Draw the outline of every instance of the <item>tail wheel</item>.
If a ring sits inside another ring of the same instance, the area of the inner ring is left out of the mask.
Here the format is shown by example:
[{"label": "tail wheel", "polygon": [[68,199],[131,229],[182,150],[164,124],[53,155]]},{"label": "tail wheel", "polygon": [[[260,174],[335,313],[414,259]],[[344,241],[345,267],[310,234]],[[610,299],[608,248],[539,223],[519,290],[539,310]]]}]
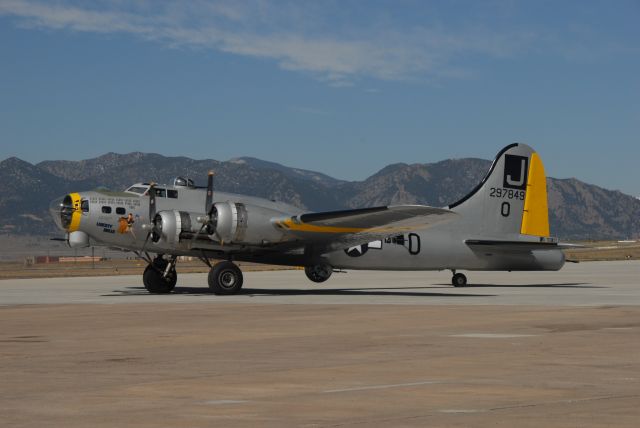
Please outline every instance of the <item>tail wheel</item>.
[{"label": "tail wheel", "polygon": [[319,264],[321,265],[307,266],[305,268],[305,273],[308,278],[312,281],[317,283],[321,283],[326,281],[332,275],[333,271],[332,267],[326,264]]},{"label": "tail wheel", "polygon": [[217,295],[228,295],[237,294],[243,286],[243,275],[238,266],[231,262],[227,261],[223,261],[215,265],[210,271],[208,277],[208,282],[210,290]]},{"label": "tail wheel", "polygon": [[[177,273],[175,269],[171,269],[167,275],[163,277],[164,270],[159,265],[161,264],[154,262],[154,266],[148,265],[143,274],[143,282],[147,291],[153,294],[163,294],[170,293],[175,287],[177,280]],[[166,269],[166,262],[164,266]]]},{"label": "tail wheel", "polygon": [[457,273],[453,275],[452,280],[452,285],[456,287],[463,287],[467,285],[467,279],[465,275],[460,273]]}]

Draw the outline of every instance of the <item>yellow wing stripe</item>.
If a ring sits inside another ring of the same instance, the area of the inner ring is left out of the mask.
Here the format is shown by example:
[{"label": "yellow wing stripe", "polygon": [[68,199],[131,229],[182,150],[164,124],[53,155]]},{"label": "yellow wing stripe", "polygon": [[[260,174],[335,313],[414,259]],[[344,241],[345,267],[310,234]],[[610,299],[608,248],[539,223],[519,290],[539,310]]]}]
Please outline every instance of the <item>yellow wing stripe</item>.
[{"label": "yellow wing stripe", "polygon": [[322,226],[315,225],[304,223],[294,223],[291,219],[287,219],[280,222],[281,225],[290,230],[295,231],[305,232],[326,233],[360,233],[369,229],[363,228],[350,228],[344,227]]},{"label": "yellow wing stripe", "polygon": [[79,193],[71,193],[70,195],[72,199],[73,208],[74,210],[72,214],[71,221],[70,226],[69,224],[68,232],[73,232],[78,230],[80,225],[82,215],[81,212],[81,197]]},{"label": "yellow wing stripe", "polygon": [[548,237],[550,233],[549,228],[547,191],[546,184],[546,177],[543,164],[538,154],[534,152],[531,156],[528,176],[527,185],[521,229],[521,234]]}]

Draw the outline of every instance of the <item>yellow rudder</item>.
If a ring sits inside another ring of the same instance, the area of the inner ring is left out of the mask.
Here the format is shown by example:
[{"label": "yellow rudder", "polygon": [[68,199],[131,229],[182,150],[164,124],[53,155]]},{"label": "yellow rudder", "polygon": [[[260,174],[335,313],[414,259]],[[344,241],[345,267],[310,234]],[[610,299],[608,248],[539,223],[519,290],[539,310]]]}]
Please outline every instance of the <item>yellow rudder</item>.
[{"label": "yellow rudder", "polygon": [[521,228],[521,234],[545,237],[549,237],[548,202],[547,198],[546,177],[543,164],[538,154],[534,152],[531,156],[527,184]]}]

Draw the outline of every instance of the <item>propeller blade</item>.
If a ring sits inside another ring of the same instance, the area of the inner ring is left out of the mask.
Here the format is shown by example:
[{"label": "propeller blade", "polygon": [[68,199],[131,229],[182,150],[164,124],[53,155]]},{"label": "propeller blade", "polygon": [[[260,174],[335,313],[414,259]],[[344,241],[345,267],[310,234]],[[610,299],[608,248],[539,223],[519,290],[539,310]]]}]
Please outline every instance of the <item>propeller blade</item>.
[{"label": "propeller blade", "polygon": [[150,231],[147,235],[141,250],[141,253],[144,253],[150,237],[151,237],[152,233],[152,231]]},{"label": "propeller blade", "polygon": [[151,183],[150,187],[148,191],[149,197],[149,222],[152,224],[156,214],[156,202],[155,187],[155,183]]},{"label": "propeller blade", "polygon": [[195,243],[199,237],[200,235],[207,225],[207,223],[204,223],[200,228],[196,234],[195,233],[191,239],[192,243]]},{"label": "propeller blade", "polygon": [[156,183],[152,182],[148,190],[149,200],[149,225],[143,225],[144,228],[149,227],[149,232],[148,232],[142,247],[141,253],[144,253],[150,238],[152,237],[155,227],[155,223],[154,223],[156,212],[156,201],[155,184]]},{"label": "propeller blade", "polygon": [[214,175],[215,175],[213,171],[209,171],[208,174],[208,178],[206,198],[205,205],[205,212],[210,216],[211,212],[213,206],[213,190],[214,192],[213,185]]},{"label": "propeller blade", "polygon": [[210,223],[211,216],[215,207],[213,203],[214,181],[214,177],[215,173],[213,171],[209,171],[208,173],[207,190],[205,204],[205,211],[207,214],[207,221],[204,222],[196,234],[194,234],[192,238],[192,242],[195,242],[199,237],[203,231]]}]

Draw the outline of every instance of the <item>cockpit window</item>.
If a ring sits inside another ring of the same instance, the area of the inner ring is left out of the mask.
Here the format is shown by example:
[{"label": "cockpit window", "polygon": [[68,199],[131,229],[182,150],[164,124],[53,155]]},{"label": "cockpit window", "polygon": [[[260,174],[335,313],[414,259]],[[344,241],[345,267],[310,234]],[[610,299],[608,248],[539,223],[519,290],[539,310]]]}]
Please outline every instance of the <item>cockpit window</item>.
[{"label": "cockpit window", "polygon": [[89,212],[89,201],[85,199],[84,198],[81,202],[81,211],[87,213],[85,212]]},{"label": "cockpit window", "polygon": [[162,188],[154,188],[156,197],[166,197],[166,189]]},{"label": "cockpit window", "polygon": [[167,196],[168,198],[172,198],[177,199],[178,197],[178,191],[176,190],[168,189],[167,192]]},{"label": "cockpit window", "polygon": [[181,177],[176,177],[174,180],[174,186],[185,187],[195,187],[194,181],[192,179]]},{"label": "cockpit window", "polygon": [[132,186],[125,191],[130,192],[138,194],[144,194],[147,190],[147,188],[145,187],[136,186]]}]

